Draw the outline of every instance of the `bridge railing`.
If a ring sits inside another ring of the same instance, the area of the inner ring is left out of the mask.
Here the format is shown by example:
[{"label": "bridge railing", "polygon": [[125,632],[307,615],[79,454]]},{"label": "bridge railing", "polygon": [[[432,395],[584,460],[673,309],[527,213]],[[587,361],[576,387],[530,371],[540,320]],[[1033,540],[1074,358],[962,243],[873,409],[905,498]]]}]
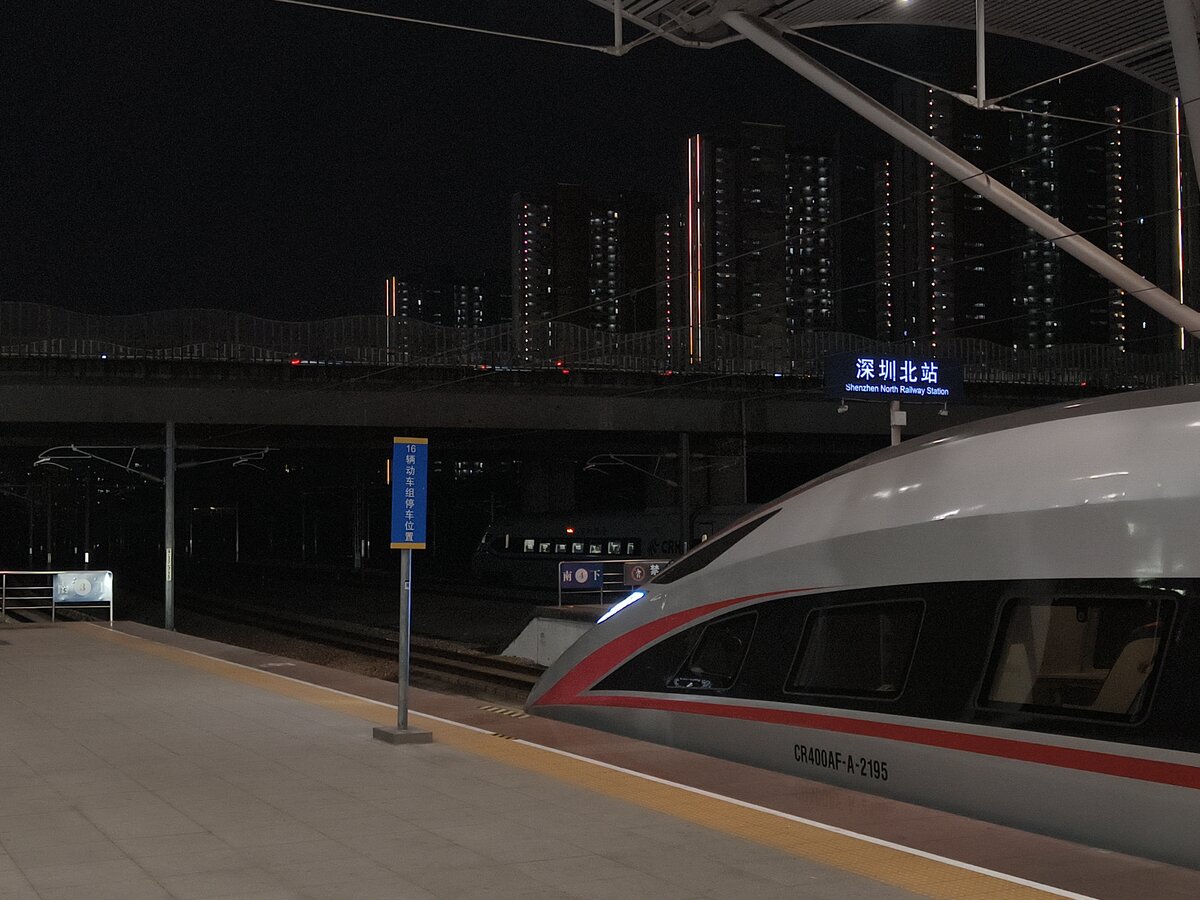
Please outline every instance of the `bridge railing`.
[{"label": "bridge railing", "polygon": [[629,334],[610,333],[559,320],[516,329],[511,323],[475,328],[447,328],[413,320],[381,316],[350,316],[306,322],[280,321],[217,310],[179,310],[120,316],[102,316],[29,303],[0,302],[0,358],[112,359],[268,363],[304,362],[333,365],[604,370],[654,373],[693,372],[717,375],[776,374],[823,378],[825,356],[841,352],[900,353],[961,360],[968,383],[1063,385],[1085,382],[1117,387],[1149,387],[1200,379],[1200,355],[1195,350],[1137,353],[1109,345],[1081,344],[1033,350],[962,338],[892,344],[856,335],[834,332],[741,334],[722,327],[660,329]]}]

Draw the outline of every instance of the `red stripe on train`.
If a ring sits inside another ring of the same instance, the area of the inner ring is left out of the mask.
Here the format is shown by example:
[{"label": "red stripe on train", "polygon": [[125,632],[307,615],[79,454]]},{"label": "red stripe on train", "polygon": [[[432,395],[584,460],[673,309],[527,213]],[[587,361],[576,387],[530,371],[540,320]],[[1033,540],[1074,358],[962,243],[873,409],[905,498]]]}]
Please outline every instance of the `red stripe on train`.
[{"label": "red stripe on train", "polygon": [[662,617],[613,639],[577,664],[532,705],[581,705],[652,709],[799,727],[878,738],[1164,784],[1200,789],[1200,767],[1018,740],[792,710],[715,703],[698,700],[632,696],[586,695],[602,678],[657,639],[711,613],[757,600],[812,591],[814,588],[756,594],[722,600]]},{"label": "red stripe on train", "polygon": [[595,695],[577,697],[572,704],[681,712],[812,729],[884,739],[1041,764],[1176,786],[1200,789],[1200,767],[1011,739],[969,734],[907,725],[779,709],[713,703],[700,700],[671,700],[663,698]]},{"label": "red stripe on train", "polygon": [[598,681],[660,637],[708,614],[736,605],[777,596],[810,592],[813,588],[755,594],[722,600],[668,615],[650,622],[612,640],[595,651],[571,669],[532,705],[536,706],[574,703],[583,692],[592,688]]}]

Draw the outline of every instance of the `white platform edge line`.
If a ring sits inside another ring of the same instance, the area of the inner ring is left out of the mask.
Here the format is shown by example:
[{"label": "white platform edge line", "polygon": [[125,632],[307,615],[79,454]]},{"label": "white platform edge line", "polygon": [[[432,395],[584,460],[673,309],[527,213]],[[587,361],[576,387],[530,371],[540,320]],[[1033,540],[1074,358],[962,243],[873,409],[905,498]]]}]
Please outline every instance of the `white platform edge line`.
[{"label": "white platform edge line", "polygon": [[1073,900],[1096,900],[1096,898],[978,866],[824,823],[755,804],[735,798],[628,769],[552,747],[542,745],[516,738],[515,742],[660,784],[809,826],[876,845],[1019,885],[1032,888]]},{"label": "white platform edge line", "polygon": [[[1071,900],[1097,900],[1092,897],[945,857],[878,838],[816,821],[633,770],[556,748],[517,738],[513,742],[627,775],[826,831],[1003,881],[1038,890]],[[395,705],[245,664],[219,658],[197,651],[174,647],[179,651],[312,688],[390,709],[395,709]],[[426,719],[481,734],[495,736],[496,732],[411,709],[410,713]],[[150,643],[163,644],[120,630],[120,634]],[[106,625],[94,625],[108,631]]]}]

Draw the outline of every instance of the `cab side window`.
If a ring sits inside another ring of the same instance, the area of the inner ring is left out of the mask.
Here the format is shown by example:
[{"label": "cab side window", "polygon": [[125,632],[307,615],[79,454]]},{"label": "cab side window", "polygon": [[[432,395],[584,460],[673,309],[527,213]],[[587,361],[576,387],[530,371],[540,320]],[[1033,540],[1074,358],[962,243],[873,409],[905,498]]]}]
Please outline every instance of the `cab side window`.
[{"label": "cab side window", "polygon": [[757,612],[739,614],[709,623],[700,631],[689,652],[686,661],[668,682],[668,687],[698,690],[725,690],[733,685],[746,657],[757,620]]}]

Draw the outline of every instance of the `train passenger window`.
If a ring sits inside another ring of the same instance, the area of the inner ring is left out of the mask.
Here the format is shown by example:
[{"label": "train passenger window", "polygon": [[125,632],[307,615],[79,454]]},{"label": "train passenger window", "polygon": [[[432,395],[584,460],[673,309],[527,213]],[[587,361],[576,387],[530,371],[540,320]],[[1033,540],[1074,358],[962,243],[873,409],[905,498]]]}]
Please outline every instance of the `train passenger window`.
[{"label": "train passenger window", "polygon": [[668,687],[704,690],[725,690],[733,685],[747,653],[757,620],[757,612],[739,614],[709,623],[699,634],[684,664],[668,683]]},{"label": "train passenger window", "polygon": [[910,600],[828,607],[814,610],[807,617],[795,661],[785,690],[794,693],[868,697],[886,699],[897,697],[903,689],[914,654],[918,633],[924,612],[924,601]]},{"label": "train passenger window", "polygon": [[1152,674],[1159,664],[1174,604],[1165,598],[1099,598],[1015,599],[1004,608],[981,705],[1069,715],[1116,717],[1132,722],[1146,709]]}]

